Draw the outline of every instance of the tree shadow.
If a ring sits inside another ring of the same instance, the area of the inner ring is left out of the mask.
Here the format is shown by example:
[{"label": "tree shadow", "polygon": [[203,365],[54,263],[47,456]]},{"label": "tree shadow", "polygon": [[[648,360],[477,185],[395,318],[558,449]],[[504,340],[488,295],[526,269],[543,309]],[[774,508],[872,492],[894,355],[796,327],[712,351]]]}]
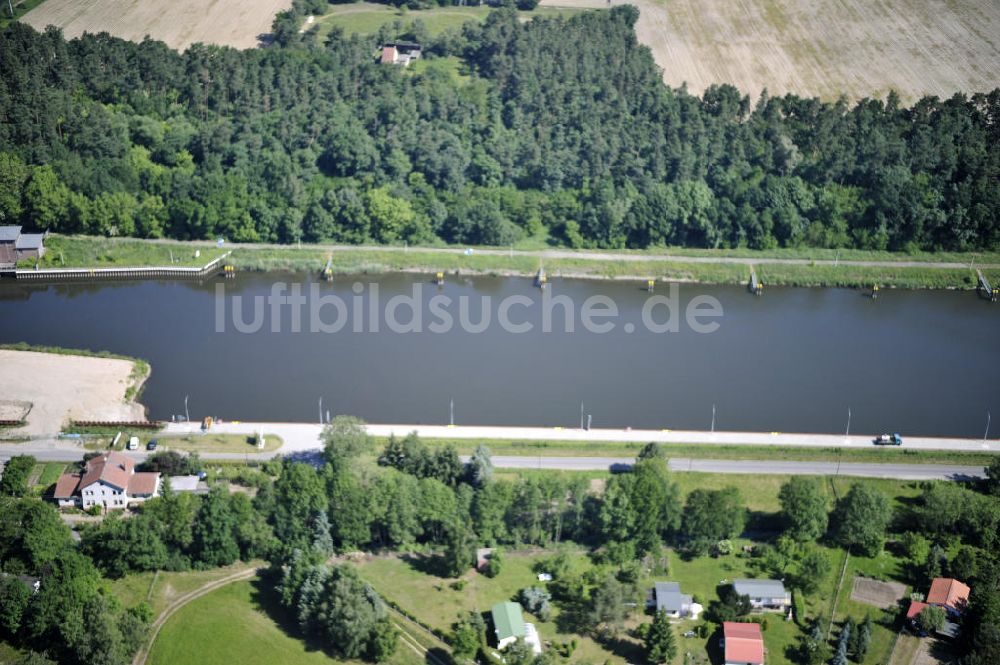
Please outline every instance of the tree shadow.
[{"label": "tree shadow", "polygon": [[427,665],[454,665],[455,662],[451,654],[444,649],[439,647],[433,647],[426,652],[424,660]]},{"label": "tree shadow", "polygon": [[280,595],[277,588],[276,575],[270,571],[262,574],[255,578],[251,582],[252,591],[251,600],[258,609],[268,616],[281,630],[289,636],[304,642],[307,651],[320,651],[329,654],[322,646],[315,641],[302,637],[295,619],[282,605]]},{"label": "tree shadow", "polygon": [[600,642],[601,646],[616,656],[623,658],[628,663],[644,662],[646,655],[641,645],[630,640],[615,635],[604,638]]},{"label": "tree shadow", "polygon": [[403,561],[413,569],[418,572],[444,579],[454,579],[448,573],[446,569],[446,563],[443,556],[435,555],[424,555],[408,553],[401,557]]},{"label": "tree shadow", "polygon": [[929,649],[930,655],[940,663],[944,664],[957,663],[960,656],[960,652],[956,644],[949,640],[941,639],[934,639]]}]

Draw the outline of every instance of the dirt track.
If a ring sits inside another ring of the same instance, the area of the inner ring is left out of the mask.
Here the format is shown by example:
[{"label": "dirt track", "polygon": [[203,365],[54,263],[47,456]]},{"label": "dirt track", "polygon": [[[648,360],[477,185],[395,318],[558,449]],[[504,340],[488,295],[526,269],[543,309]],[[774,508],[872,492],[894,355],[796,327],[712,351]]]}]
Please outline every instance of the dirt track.
[{"label": "dirt track", "polygon": [[138,41],[147,35],[182,50],[197,42],[221,44],[241,48],[256,47],[260,42],[260,36],[269,33],[275,14],[291,6],[291,0],[178,0],[174,2],[161,2],[153,0],[133,0],[127,3],[114,0],[48,0],[26,14],[22,20],[40,30],[51,24],[61,28],[67,37],[76,37],[85,32],[107,32],[126,39]]},{"label": "dirt track", "polygon": [[[732,83],[755,100],[765,87],[772,94],[794,93],[825,98],[882,96],[894,88],[906,102],[927,93],[947,97],[958,91],[988,91],[1000,85],[1000,3],[995,0],[950,0],[946,3],[918,0],[627,0],[641,9],[636,31],[640,41],[650,47],[667,83],[676,87],[686,82],[690,91],[699,93],[712,83]],[[607,0],[542,0],[541,5],[607,7]]]}]

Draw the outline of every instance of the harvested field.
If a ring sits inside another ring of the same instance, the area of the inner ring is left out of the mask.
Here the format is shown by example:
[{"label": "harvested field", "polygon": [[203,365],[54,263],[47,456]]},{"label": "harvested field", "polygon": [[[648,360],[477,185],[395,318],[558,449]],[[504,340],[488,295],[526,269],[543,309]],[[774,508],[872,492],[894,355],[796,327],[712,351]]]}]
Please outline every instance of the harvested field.
[{"label": "harvested field", "polygon": [[[850,99],[884,95],[892,88],[907,102],[926,94],[948,97],[957,92],[988,91],[1000,85],[1000,3],[995,0],[831,0],[627,0],[641,9],[636,29],[639,40],[650,47],[667,83],[676,87],[686,82],[689,90],[697,94],[713,83],[731,83],[755,100],[765,87],[773,95],[791,93],[834,100],[843,94]],[[542,0],[542,5],[608,7],[607,0]]]},{"label": "harvested field", "polygon": [[888,608],[896,606],[899,600],[905,596],[906,585],[895,582],[884,582],[859,576],[854,578],[851,600],[880,608]]},{"label": "harvested field", "polygon": [[43,4],[26,14],[22,20],[40,31],[50,24],[61,28],[67,37],[75,37],[87,32],[95,33],[105,31],[122,38],[139,41],[147,35],[182,50],[197,42],[227,45],[239,48],[251,48],[259,45],[262,38],[269,34],[275,13],[291,6],[291,0],[180,0],[171,3],[157,2],[153,0],[135,0],[125,3],[114,0],[47,0]]}]

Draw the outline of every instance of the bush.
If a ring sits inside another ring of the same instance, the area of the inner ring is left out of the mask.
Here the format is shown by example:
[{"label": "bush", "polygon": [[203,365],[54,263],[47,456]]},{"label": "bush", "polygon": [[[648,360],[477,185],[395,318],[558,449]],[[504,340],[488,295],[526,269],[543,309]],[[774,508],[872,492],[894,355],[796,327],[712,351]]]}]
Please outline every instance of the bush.
[{"label": "bush", "polygon": [[518,600],[524,609],[537,617],[542,621],[548,621],[551,614],[551,606],[550,608],[551,594],[546,590],[539,587],[528,587],[520,590],[518,596]]},{"label": "bush", "polygon": [[490,555],[486,566],[483,572],[489,578],[494,578],[500,574],[503,566],[503,558],[500,549],[495,549]]}]

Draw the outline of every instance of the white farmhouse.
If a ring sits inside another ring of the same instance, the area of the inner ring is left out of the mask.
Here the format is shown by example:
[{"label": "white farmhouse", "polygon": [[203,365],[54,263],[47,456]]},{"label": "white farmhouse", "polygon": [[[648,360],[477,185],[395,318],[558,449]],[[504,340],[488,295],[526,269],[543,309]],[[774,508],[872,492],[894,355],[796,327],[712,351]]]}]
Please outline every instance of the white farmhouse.
[{"label": "white farmhouse", "polygon": [[135,472],[134,462],[126,456],[115,452],[110,452],[88,460],[82,474],[63,474],[58,480],[53,497],[60,506],[81,506],[84,510],[96,505],[109,509],[123,509],[132,503],[144,501],[157,495],[160,488],[160,474],[153,472]]}]

